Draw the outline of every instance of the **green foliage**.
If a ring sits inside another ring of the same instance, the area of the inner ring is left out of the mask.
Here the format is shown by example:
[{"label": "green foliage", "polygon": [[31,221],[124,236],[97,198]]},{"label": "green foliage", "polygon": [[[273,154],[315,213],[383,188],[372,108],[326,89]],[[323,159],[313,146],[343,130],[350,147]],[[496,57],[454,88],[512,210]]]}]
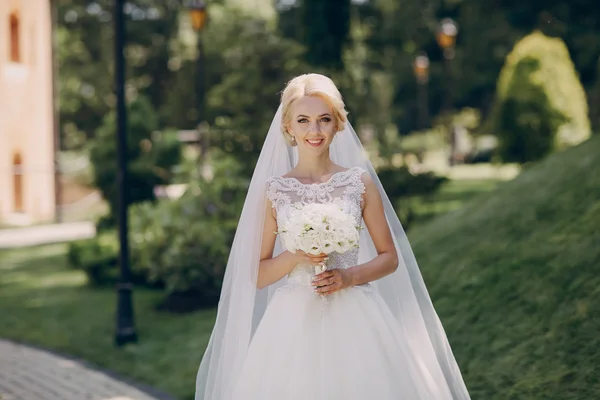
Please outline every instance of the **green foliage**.
[{"label": "green foliage", "polygon": [[497,106],[496,125],[494,129],[500,140],[499,155],[505,162],[515,162],[524,163],[541,159],[553,150],[555,141],[561,126],[569,121],[566,117],[553,107],[542,85],[536,83],[533,79],[533,75],[539,68],[539,60],[527,57],[522,59],[515,65],[511,81],[505,96]]},{"label": "green foliage", "polygon": [[337,69],[341,69],[343,65],[342,53],[344,45],[347,43],[350,26],[350,12],[351,0],[331,0],[327,1],[317,0],[303,0],[300,7],[300,14],[302,43],[307,46],[306,60],[311,64],[318,67]]},{"label": "green foliage", "polygon": [[600,165],[597,161],[600,153],[600,137],[594,136],[587,141],[573,148],[552,155],[530,167],[514,180],[500,184],[495,191],[480,195],[459,209],[413,229],[410,238],[425,280],[473,398],[493,400],[516,399],[592,399],[600,397],[600,366],[596,361],[600,354],[600,268]]},{"label": "green foliage", "polygon": [[[599,76],[597,66],[600,42],[596,28],[600,14],[594,7],[581,7],[580,3],[516,2],[501,3],[491,14],[487,3],[476,0],[441,2],[437,0],[375,0],[356,2],[347,7],[348,0],[324,1],[309,0],[304,7],[300,1],[278,1],[280,32],[268,29],[260,39],[241,26],[261,20],[261,15],[270,15],[265,27],[272,23],[271,1],[248,2],[234,0],[208,2],[210,22],[202,33],[206,50],[202,64],[206,73],[205,86],[208,93],[230,74],[245,75],[244,64],[236,69],[227,67],[229,49],[243,46],[261,52],[260,43],[278,42],[282,36],[292,39],[293,46],[303,43],[302,26],[311,32],[311,44],[336,50],[323,56],[338,58],[339,39],[348,25],[347,43],[342,54],[345,71],[358,77],[345,93],[360,92],[360,101],[350,103],[351,117],[365,115],[375,124],[385,119],[375,131],[384,132],[391,120],[399,132],[410,132],[417,128],[416,85],[412,67],[413,57],[420,51],[426,51],[430,58],[429,108],[431,117],[439,113],[444,86],[450,83],[455,107],[467,106],[481,109],[485,116],[489,113],[498,77],[506,56],[519,38],[537,28],[552,36],[561,37],[567,45],[585,88],[592,93]],[[196,73],[198,68],[195,35],[190,26],[188,12],[179,1],[158,1],[141,0],[130,6],[127,16],[127,82],[130,93],[141,93],[150,99],[159,118],[159,126],[192,129],[197,121],[196,101]],[[101,0],[90,2],[67,0],[52,3],[57,7],[57,45],[60,122],[63,146],[67,148],[83,148],[114,104],[113,83],[113,28],[111,21],[113,1]],[[453,16],[460,27],[455,58],[451,64],[452,82],[445,79],[442,54],[434,38],[440,17]],[[266,74],[249,74],[244,88],[278,87],[271,94],[276,97],[286,80]],[[281,66],[321,54],[310,44],[311,51],[272,58]],[[222,117],[231,119],[231,115],[209,105],[205,111],[210,125]],[[307,15],[308,25],[300,15],[310,7],[320,14]],[[314,65],[301,71],[319,69]],[[236,12],[242,6],[245,13]],[[380,76],[386,76],[382,85]]]},{"label": "green foliage", "polygon": [[394,206],[403,225],[404,229],[408,230],[414,221],[415,216],[409,199],[421,196],[431,196],[437,192],[443,183],[447,181],[447,178],[438,176],[429,172],[416,174],[412,174],[406,166],[398,168],[388,167],[378,170],[378,176],[391,202]]},{"label": "green foliage", "polygon": [[107,231],[94,238],[71,242],[68,248],[67,260],[72,268],[82,270],[86,275],[88,279],[88,283],[93,286],[100,286],[114,284],[118,279],[118,243],[115,231]]},{"label": "green foliage", "polygon": [[[491,14],[489,3],[478,0],[447,1],[429,0],[370,0],[359,7],[360,26],[353,21],[353,29],[359,29],[366,32],[368,55],[365,59],[369,79],[377,72],[384,71],[392,76],[395,93],[391,116],[401,132],[408,132],[418,129],[417,119],[416,82],[411,66],[415,56],[420,51],[425,51],[430,57],[430,81],[428,86],[430,115],[437,115],[440,111],[445,88],[448,84],[452,91],[453,106],[460,108],[467,106],[481,109],[486,117],[491,110],[498,77],[506,56],[518,40],[538,28],[549,36],[562,38],[567,45],[585,89],[590,90],[599,77],[596,64],[600,53],[600,44],[596,27],[600,18],[600,9],[593,7],[583,7],[578,3],[537,1],[523,2],[500,2]],[[440,20],[445,17],[452,17],[459,27],[455,57],[449,65],[453,80],[448,80],[445,72],[443,55],[434,37]],[[373,92],[373,101],[377,100],[377,94]]]},{"label": "green foliage", "polygon": [[[93,137],[96,130],[115,103],[113,91],[114,77],[114,27],[111,22],[114,4],[112,0],[79,1],[65,0],[51,3],[57,9],[56,46],[57,53],[60,114],[59,122],[63,149],[85,149],[85,141]],[[127,86],[129,91],[143,95],[150,99],[154,109],[161,110],[169,99],[165,94],[172,90],[175,73],[171,67],[171,41],[178,32],[179,13],[185,13],[178,1],[139,1],[130,6],[125,16],[127,25],[127,38],[125,50],[127,61]],[[160,126],[164,126],[168,119],[162,117]]]},{"label": "green foliage", "polygon": [[[588,107],[585,93],[580,83],[567,49],[562,40],[548,37],[540,32],[535,32],[521,39],[515,46],[507,59],[498,81],[495,110],[492,119],[492,130],[504,137],[508,135],[515,136],[503,147],[509,151],[515,145],[517,156],[510,158],[530,160],[538,158],[550,149],[561,149],[582,142],[590,136],[590,124],[587,113]],[[531,150],[534,146],[541,146],[539,152],[534,152],[531,156],[523,155],[519,149]],[[527,144],[528,139],[519,137],[529,130],[536,138]],[[541,145],[545,141],[549,141],[549,145]]]},{"label": "green foliage", "polygon": [[[89,239],[74,241],[68,244],[67,260],[70,266],[75,269],[82,270],[86,275],[88,284],[92,286],[108,286],[116,284],[120,277],[119,263],[118,259],[119,255],[119,250],[118,235],[116,230],[112,229],[103,231],[93,238]],[[160,286],[160,283],[150,284],[145,271],[140,268],[135,262],[130,262],[131,282],[137,285],[144,286]]]},{"label": "green foliage", "polygon": [[193,178],[185,194],[177,200],[166,200],[153,204],[140,204],[131,208],[131,240],[132,258],[137,267],[147,272],[150,282],[163,282],[166,286],[166,294],[172,298],[191,293],[190,299],[192,303],[174,306],[180,311],[200,306],[213,305],[217,302],[232,240],[249,182],[242,177],[242,167],[233,157],[213,152],[211,163],[211,170]]},{"label": "green foliage", "polygon": [[[588,96],[590,104],[590,117],[591,123],[594,128],[593,134],[597,134],[600,133],[600,78],[594,84],[588,91]],[[597,60],[597,64],[596,73],[599,78],[600,76],[600,55]]]},{"label": "green foliage", "polygon": [[252,167],[257,159],[261,147],[279,102],[279,96],[285,84],[296,75],[307,72],[307,68],[301,61],[303,50],[301,46],[290,40],[277,37],[263,21],[247,18],[243,20],[233,20],[223,23],[222,33],[232,41],[220,50],[224,60],[222,80],[208,92],[208,102],[214,122],[211,128],[211,139],[212,145],[233,154],[244,154],[240,158],[248,168]]},{"label": "green foliage", "polygon": [[[180,161],[180,146],[173,134],[166,134],[162,136],[162,140],[155,140],[153,134],[157,127],[157,120],[154,112],[149,102],[144,97],[139,97],[128,106],[128,129],[126,134],[127,146],[126,157],[128,161],[128,180],[126,184],[128,200],[130,204],[155,199],[154,186],[168,183],[171,176],[171,168]],[[116,129],[115,113],[110,113],[106,117],[103,124],[98,130],[90,150],[90,158],[94,168],[94,183],[110,206],[110,214],[108,221],[114,221],[116,213],[117,197],[117,168]]]},{"label": "green foliage", "polygon": [[406,166],[399,168],[388,168],[379,170],[378,175],[384,186],[387,193],[391,200],[395,200],[404,197],[416,196],[433,194],[439,187],[443,183],[447,180],[447,178],[438,176],[430,172],[426,172],[413,175]]}]

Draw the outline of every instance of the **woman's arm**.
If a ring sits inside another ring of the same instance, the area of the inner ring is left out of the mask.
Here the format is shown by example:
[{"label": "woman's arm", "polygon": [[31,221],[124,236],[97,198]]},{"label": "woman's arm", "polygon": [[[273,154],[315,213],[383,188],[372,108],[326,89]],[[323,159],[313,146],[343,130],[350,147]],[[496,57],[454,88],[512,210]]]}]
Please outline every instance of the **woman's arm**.
[{"label": "woman's arm", "polygon": [[366,173],[361,178],[365,186],[363,213],[363,219],[375,246],[378,256],[366,263],[357,266],[344,269],[326,271],[316,276],[313,285],[317,287],[315,292],[325,294],[330,294],[345,288],[374,281],[394,272],[398,266],[398,257],[390,230],[386,219],[381,196],[375,184]]},{"label": "woman's arm", "polygon": [[277,223],[271,201],[267,199],[266,206],[264,226],[262,235],[260,259],[257,282],[257,288],[262,289],[278,281],[290,272],[298,263],[309,263],[317,265],[327,259],[325,255],[314,256],[298,251],[294,254],[286,250],[276,257],[273,257],[273,253],[276,239]]}]

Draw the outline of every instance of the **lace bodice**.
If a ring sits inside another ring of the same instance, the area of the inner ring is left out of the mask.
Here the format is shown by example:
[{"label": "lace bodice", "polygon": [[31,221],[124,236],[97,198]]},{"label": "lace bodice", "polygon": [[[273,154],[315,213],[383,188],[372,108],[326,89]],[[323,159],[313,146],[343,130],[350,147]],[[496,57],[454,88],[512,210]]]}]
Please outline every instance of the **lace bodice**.
[{"label": "lace bodice", "polygon": [[[318,203],[335,203],[340,205],[344,211],[355,218],[357,225],[362,225],[362,204],[365,187],[361,179],[362,174],[367,171],[359,167],[355,167],[335,173],[328,181],[321,183],[308,184],[302,183],[295,178],[281,177],[271,177],[267,183],[267,196],[276,212],[278,227],[282,225],[290,216],[294,209],[293,205],[299,203],[303,204]],[[356,265],[359,252],[358,248],[342,254],[334,253],[330,254],[327,264],[328,269],[337,268],[346,268]],[[292,283],[309,284],[314,274],[314,266],[299,264],[288,276],[288,280]]]}]

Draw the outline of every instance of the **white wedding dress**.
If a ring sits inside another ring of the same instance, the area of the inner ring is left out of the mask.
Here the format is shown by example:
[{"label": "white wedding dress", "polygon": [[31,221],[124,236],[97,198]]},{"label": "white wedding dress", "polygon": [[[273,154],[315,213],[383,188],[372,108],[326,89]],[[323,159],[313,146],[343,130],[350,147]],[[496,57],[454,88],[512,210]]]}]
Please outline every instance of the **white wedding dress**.
[{"label": "white wedding dress", "polygon": [[[287,282],[277,290],[271,299],[252,339],[238,379],[234,386],[234,400],[448,400],[453,399],[446,383],[436,380],[411,346],[411,340],[372,284],[355,286],[324,297],[314,293],[311,283],[315,267],[308,265],[298,265],[287,277]],[[327,182],[316,184],[304,184],[293,178],[274,177],[269,180],[267,194],[276,212],[279,226],[294,212],[293,203],[337,202],[362,225],[361,205],[364,186],[360,176],[366,172],[358,166],[334,175]],[[358,248],[344,254],[331,254],[327,268],[348,268],[358,263]]]}]

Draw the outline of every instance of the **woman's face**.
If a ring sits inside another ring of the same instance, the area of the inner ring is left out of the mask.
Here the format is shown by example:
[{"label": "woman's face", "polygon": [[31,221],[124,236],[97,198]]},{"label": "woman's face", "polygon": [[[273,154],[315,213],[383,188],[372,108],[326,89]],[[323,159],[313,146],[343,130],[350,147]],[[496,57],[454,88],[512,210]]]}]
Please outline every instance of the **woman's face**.
[{"label": "woman's face", "polygon": [[292,106],[292,114],[288,131],[295,137],[298,147],[299,152],[309,152],[315,154],[320,154],[326,151],[329,147],[337,131],[337,124],[331,106],[326,101],[319,97],[315,96],[306,96],[296,101]]}]

